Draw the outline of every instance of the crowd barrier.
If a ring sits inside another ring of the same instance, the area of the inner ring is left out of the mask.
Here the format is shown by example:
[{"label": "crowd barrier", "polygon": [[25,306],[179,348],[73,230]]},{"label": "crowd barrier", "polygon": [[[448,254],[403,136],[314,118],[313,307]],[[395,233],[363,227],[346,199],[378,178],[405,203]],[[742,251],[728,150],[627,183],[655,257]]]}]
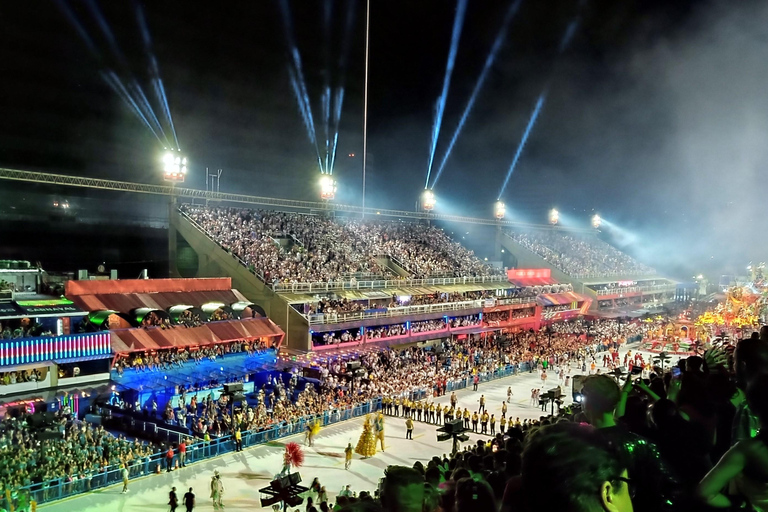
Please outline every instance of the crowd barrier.
[{"label": "crowd barrier", "polygon": [[[116,484],[122,481],[122,470],[116,466],[110,466],[106,471],[88,475],[84,478],[59,478],[20,488],[0,497],[0,509],[20,511],[28,510],[30,501],[42,504]],[[266,443],[281,438],[306,432],[308,423],[317,416],[306,416],[291,422],[284,422],[264,430],[242,432],[242,444],[243,448]],[[200,440],[186,448],[186,464],[192,463],[235,451],[235,442],[232,434],[214,439],[207,443]],[[381,409],[381,397],[356,406],[326,411],[321,415],[323,427],[365,415]],[[167,471],[165,452],[157,452],[146,458],[134,461],[128,465],[129,480],[142,476]],[[177,449],[170,466],[175,467],[180,462]],[[276,472],[281,468],[275,468]]]}]

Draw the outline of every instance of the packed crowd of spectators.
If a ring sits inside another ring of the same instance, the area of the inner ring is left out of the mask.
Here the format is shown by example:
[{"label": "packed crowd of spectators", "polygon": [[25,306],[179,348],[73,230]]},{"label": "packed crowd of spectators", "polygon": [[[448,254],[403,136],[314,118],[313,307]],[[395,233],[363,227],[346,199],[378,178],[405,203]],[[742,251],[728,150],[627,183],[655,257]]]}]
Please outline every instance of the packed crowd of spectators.
[{"label": "packed crowd of spectators", "polygon": [[406,335],[408,332],[407,324],[403,323],[385,326],[370,327],[366,328],[366,335],[367,339],[378,339]]},{"label": "packed crowd of spectators", "polygon": [[417,321],[411,322],[411,332],[415,334],[417,333],[437,331],[445,330],[447,328],[447,324],[445,320],[441,318],[442,319],[437,319],[421,321]]},{"label": "packed crowd of spectators", "polygon": [[338,299],[327,297],[320,297],[316,303],[311,303],[303,305],[303,313],[311,315],[316,314],[342,314],[358,312],[367,309],[366,301],[356,301],[345,298]]},{"label": "packed crowd of spectators", "polygon": [[[377,263],[376,258],[382,256],[392,257],[415,278],[423,278],[437,273],[461,276],[485,276],[500,273],[478,260],[473,253],[449,238],[440,228],[414,223],[342,220],[302,214],[232,208],[208,208],[200,206],[182,205],[180,210],[204,229],[213,240],[239,258],[268,282],[323,282],[353,279],[356,272],[386,277],[386,270]],[[276,239],[289,239],[289,243],[284,246],[277,243]]]},{"label": "packed crowd of spectators", "polygon": [[0,490],[4,494],[5,488],[14,489],[32,484],[56,480],[79,491],[89,491],[93,479],[104,478],[108,467],[123,463],[131,464],[139,460],[147,460],[155,450],[151,445],[137,441],[128,441],[123,436],[115,437],[103,428],[76,419],[68,408],[64,408],[55,413],[53,424],[48,428],[57,434],[41,438],[29,415],[23,414],[18,418],[10,417],[0,421],[0,485],[6,487]]},{"label": "packed crowd of spectators", "polygon": [[[444,341],[436,347],[411,347],[401,351],[386,349],[352,356],[361,362],[363,373],[354,377],[346,374],[346,360],[335,359],[320,364],[321,378],[319,386],[307,385],[300,390],[296,374],[287,383],[275,378],[270,387],[263,386],[258,392],[257,403],[236,408],[233,416],[225,397],[215,400],[213,393],[204,398],[197,395],[188,400],[185,389],[180,389],[181,397],[178,408],[166,407],[165,420],[189,427],[198,436],[206,438],[229,434],[235,431],[259,430],[294,423],[309,416],[335,411],[382,396],[408,396],[416,391],[428,393],[445,391],[446,382],[465,379],[477,372],[490,372],[502,366],[527,364],[533,368],[594,358],[593,340],[583,335],[583,330],[573,326],[561,333],[551,333],[524,331],[507,338],[474,335],[462,340]],[[50,477],[61,477],[85,483],[111,465],[143,459],[153,451],[152,447],[115,438],[102,429],[73,420],[64,409],[57,418],[58,428],[64,435],[63,441],[35,441],[22,424],[10,420],[10,434],[0,437],[0,457],[10,457],[4,468],[23,467],[11,475],[2,475],[4,482],[14,487]],[[618,334],[607,320],[593,330],[607,335]],[[20,439],[18,444],[31,452],[11,450],[3,440]],[[152,363],[170,365],[179,363],[171,359]],[[143,360],[135,363],[142,367],[148,367]],[[28,473],[31,464],[35,473]]]},{"label": "packed crowd of spectators", "polygon": [[540,256],[555,267],[571,276],[586,275],[602,276],[621,275],[650,275],[655,273],[654,269],[637,261],[594,236],[581,236],[554,230],[545,231],[517,232],[508,233],[515,241]]},{"label": "packed crowd of spectators", "polygon": [[362,339],[362,328],[356,328],[347,330],[318,333],[312,333],[313,345],[328,345],[352,342],[356,341],[361,343]]},{"label": "packed crowd of spectators", "polygon": [[469,315],[450,318],[450,324],[451,328],[455,328],[475,326],[480,325],[482,322],[480,315]]}]

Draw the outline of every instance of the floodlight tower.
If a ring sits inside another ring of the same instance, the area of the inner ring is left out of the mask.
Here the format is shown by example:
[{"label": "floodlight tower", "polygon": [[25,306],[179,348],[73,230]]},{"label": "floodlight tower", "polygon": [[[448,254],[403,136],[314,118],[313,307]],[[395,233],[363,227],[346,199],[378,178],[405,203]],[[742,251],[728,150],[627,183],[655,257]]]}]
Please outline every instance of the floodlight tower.
[{"label": "floodlight tower", "polygon": [[559,212],[555,209],[553,208],[549,213],[549,222],[552,226],[556,226],[558,224],[559,220]]},{"label": "floodlight tower", "polygon": [[167,149],[162,159],[164,180],[173,183],[183,183],[185,180],[187,172],[187,158],[181,154],[180,150],[176,151],[172,149]]},{"label": "floodlight tower", "polygon": [[320,191],[321,199],[325,201],[330,201],[335,198],[335,194],[337,190],[337,185],[335,181],[330,174],[322,174],[319,181],[320,185]]},{"label": "floodlight tower", "polygon": [[601,225],[602,221],[601,217],[597,214],[596,214],[592,216],[591,220],[591,224],[594,229],[599,229]]},{"label": "floodlight tower", "polygon": [[502,220],[505,216],[506,209],[505,204],[503,201],[499,200],[494,204],[494,215],[497,220]]},{"label": "floodlight tower", "polygon": [[431,212],[434,208],[436,204],[436,197],[431,189],[424,189],[424,191],[422,192],[420,200],[422,209],[427,212]]}]

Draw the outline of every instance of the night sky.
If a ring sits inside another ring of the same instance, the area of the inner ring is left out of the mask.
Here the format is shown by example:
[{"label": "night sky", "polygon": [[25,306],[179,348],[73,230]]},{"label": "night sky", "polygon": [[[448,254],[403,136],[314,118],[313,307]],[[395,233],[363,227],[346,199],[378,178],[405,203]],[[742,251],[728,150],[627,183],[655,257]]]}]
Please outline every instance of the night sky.
[{"label": "night sky", "polygon": [[[617,241],[646,262],[664,268],[733,272],[764,257],[766,223],[761,192],[768,160],[768,54],[768,10],[762,2],[639,0],[524,0],[437,188],[438,212],[488,217],[538,95],[549,83],[549,96],[504,196],[509,218],[542,223],[549,208],[558,207],[565,222],[586,226],[594,210],[626,231]],[[143,6],[181,148],[191,160],[189,186],[204,188],[204,167],[223,168],[222,190],[286,198],[317,200],[317,162],[288,79],[289,49],[277,0],[253,2],[154,2]],[[162,112],[149,84],[149,56],[143,46],[133,1],[98,2],[126,62],[116,58],[84,0],[67,2],[102,55],[98,60],[88,50],[56,2],[5,2],[0,8],[0,166],[158,183],[162,146],[100,77],[100,71],[113,68],[126,82],[132,75],[141,83],[161,121]],[[456,5],[454,0],[372,0],[371,26],[367,205],[411,210],[425,179],[435,102],[442,86]],[[360,204],[365,4],[360,0],[332,0],[331,38],[324,37],[322,9],[328,0],[292,0],[290,6],[318,135],[321,140],[319,97],[327,75],[333,85],[346,84],[335,173],[341,202]],[[508,1],[469,2],[436,155],[440,161],[509,5]],[[345,33],[344,18],[354,8],[349,57],[343,74],[338,65]],[[570,47],[560,56],[557,48],[567,25],[578,16],[581,21]]]}]

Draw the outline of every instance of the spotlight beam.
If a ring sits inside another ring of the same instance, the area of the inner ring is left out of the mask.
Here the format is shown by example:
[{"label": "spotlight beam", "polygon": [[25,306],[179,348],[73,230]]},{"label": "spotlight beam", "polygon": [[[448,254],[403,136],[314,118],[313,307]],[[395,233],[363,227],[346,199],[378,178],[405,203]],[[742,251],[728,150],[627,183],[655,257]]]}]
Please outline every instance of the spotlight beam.
[{"label": "spotlight beam", "polygon": [[64,0],[56,0],[56,4],[78,34],[85,45],[95,59],[101,63],[102,61],[102,57],[100,53],[97,49],[93,41],[70,8]]},{"label": "spotlight beam", "polygon": [[467,0],[458,0],[457,9],[452,32],[451,42],[443,85],[441,94],[438,99],[433,127],[431,145],[425,187],[428,187],[429,182],[434,159],[435,152],[440,131],[452,74],[453,71],[467,5]]},{"label": "spotlight beam", "polygon": [[321,98],[322,106],[321,111],[323,127],[325,139],[325,167],[326,173],[331,173],[330,162],[331,140],[331,102],[332,92],[330,79],[331,69],[331,21],[333,6],[333,0],[324,0],[323,7],[323,35],[325,44],[323,49],[325,65],[323,94]]},{"label": "spotlight beam", "polygon": [[342,40],[342,50],[340,55],[338,67],[339,67],[340,81],[334,96],[333,140],[331,148],[331,160],[330,173],[332,174],[335,167],[335,161],[339,132],[339,127],[342,110],[345,88],[346,68],[349,52],[353,21],[354,21],[354,12],[355,0],[347,0],[347,15],[344,36]]},{"label": "spotlight beam", "polygon": [[113,71],[100,72],[103,79],[123,101],[145,125],[148,128],[161,144],[163,144],[163,142],[139,108],[120,80]]},{"label": "spotlight beam", "polygon": [[506,38],[507,30],[510,23],[519,9],[522,0],[515,0],[511,5],[506,14],[502,25],[487,57],[483,68],[460,119],[459,123],[453,135],[443,158],[439,166],[431,188],[435,187],[445,167],[446,163],[472,109],[480,91],[483,86],[488,74],[503,43]]},{"label": "spotlight beam", "polygon": [[[138,25],[139,25],[145,49],[149,57],[150,67],[150,75],[154,90],[162,109],[174,138],[177,150],[180,150],[177,135],[168,104],[167,97],[160,76],[159,67],[155,56],[152,50],[152,41],[145,15],[140,2],[136,1],[135,6]],[[168,146],[172,145],[169,142]]]},{"label": "spotlight beam", "polygon": [[[64,0],[57,0],[56,4],[77,33],[89,52],[102,68],[99,74],[104,81],[120,98],[126,106],[132,109],[137,118],[141,120],[162,145],[163,142],[141,109],[116,73],[106,66],[103,56],[78,19]],[[101,28],[119,59],[122,59],[122,54],[117,47],[113,36],[96,5],[88,2]]]},{"label": "spotlight beam", "polygon": [[[501,199],[502,196],[521,155],[526,142],[544,104],[548,90],[549,85],[547,84],[538,99],[523,136],[518,146],[512,163],[507,173],[499,193],[498,199]],[[568,49],[573,38],[580,24],[580,22],[578,14],[568,25],[558,47],[558,58]],[[585,1],[581,1],[580,7],[584,7]]]},{"label": "spotlight beam", "polygon": [[125,58],[118,45],[115,37],[101,11],[94,0],[85,0],[100,29],[108,43],[112,51],[118,59],[120,65],[127,69],[127,64]]},{"label": "spotlight beam", "polygon": [[329,84],[322,95],[322,112],[324,128],[325,142],[325,166],[326,172],[330,174],[332,171],[329,166],[330,162],[331,141],[330,128],[331,92]]},{"label": "spotlight beam", "polygon": [[[165,140],[165,146],[170,145],[151,105],[147,100],[145,95],[141,87],[129,71],[125,71],[129,79],[129,85],[127,89],[134,99],[134,103],[141,109],[144,116],[150,123],[154,122],[153,128],[160,133]],[[112,52],[116,57],[119,65],[124,70],[130,70],[125,58],[110,27],[103,14],[94,0],[85,0],[102,33],[107,41]]]},{"label": "spotlight beam", "polygon": [[134,78],[130,85],[135,94],[139,108],[143,107],[143,110],[148,120],[153,122],[155,127],[162,136],[165,141],[165,147],[170,146],[170,143],[162,127],[149,102],[143,90],[136,80]]},{"label": "spotlight beam", "polygon": [[339,126],[344,94],[344,88],[340,87],[337,91],[334,101],[334,134],[331,149],[331,157],[330,174],[333,174],[339,133]]},{"label": "spotlight beam", "polygon": [[321,173],[325,173],[317,141],[316,132],[311,107],[302,69],[302,64],[300,55],[293,36],[293,27],[288,0],[280,0],[279,5],[284,20],[285,28],[285,33],[292,61],[292,68],[289,64],[289,73],[291,76],[292,87],[299,103],[299,107],[307,129],[310,140],[315,146]]},{"label": "spotlight beam", "polygon": [[304,101],[293,66],[289,64],[288,68],[292,89],[297,100],[299,108],[308,136],[316,151],[318,163],[321,173],[325,173],[316,138],[313,124],[311,118],[311,112],[307,112],[307,106]]},{"label": "spotlight beam", "polygon": [[521,140],[518,146],[512,162],[506,176],[499,193],[498,197],[499,201],[503,195],[510,178],[518,162],[531,131],[536,121],[545,101],[546,96],[546,92],[543,92],[539,97],[533,112],[530,118]]}]

